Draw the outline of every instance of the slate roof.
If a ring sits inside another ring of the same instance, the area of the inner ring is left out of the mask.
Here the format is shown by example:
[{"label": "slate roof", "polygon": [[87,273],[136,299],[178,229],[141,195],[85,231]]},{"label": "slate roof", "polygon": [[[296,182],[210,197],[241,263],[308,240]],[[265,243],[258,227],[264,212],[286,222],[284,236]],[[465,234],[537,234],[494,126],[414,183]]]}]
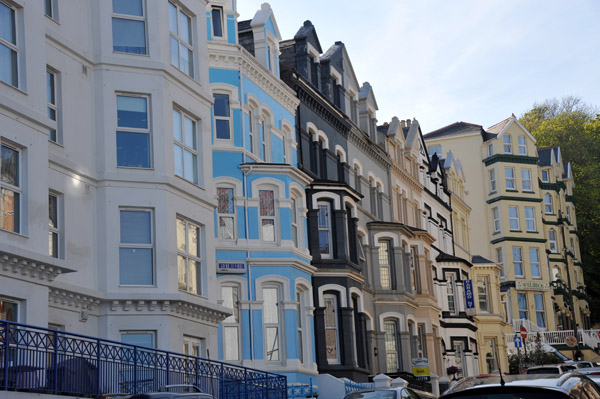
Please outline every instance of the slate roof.
[{"label": "slate roof", "polygon": [[322,49],[317,35],[316,34],[314,26],[310,20],[306,20],[301,28],[297,32],[294,37],[294,39],[304,39],[309,37],[312,33],[314,36],[316,46],[315,47],[318,52],[322,54]]},{"label": "slate roof", "polygon": [[475,264],[487,264],[496,263],[483,257],[479,255],[474,255],[472,258],[472,263]]},{"label": "slate roof", "polygon": [[239,32],[252,29],[251,28],[251,24],[252,20],[246,20],[242,21],[238,21],[238,30]]},{"label": "slate roof", "polygon": [[448,262],[460,262],[472,267],[472,263],[462,258],[442,252],[441,251],[437,257],[436,256],[436,261],[441,262],[445,261]]},{"label": "slate roof", "polygon": [[511,120],[515,118],[514,114],[511,115],[511,116],[500,122],[499,122],[492,126],[487,128],[486,131],[490,133],[494,133],[497,134],[501,132],[511,121]]},{"label": "slate roof", "polygon": [[[558,148],[557,146],[550,146],[552,147],[548,147],[538,148],[538,155],[539,159],[538,161],[538,165],[543,166],[550,166],[551,164],[551,160],[552,152]],[[556,151],[554,151],[555,155],[556,158]]]},{"label": "slate roof", "polygon": [[[462,122],[456,122],[426,134],[423,136],[426,140],[435,138],[444,137],[449,137],[457,135],[472,133],[481,133],[484,138],[484,142],[488,140],[485,136],[486,133],[481,125],[474,124],[460,121]],[[492,135],[492,137],[496,137],[496,135]]]},{"label": "slate roof", "polygon": [[336,41],[335,44],[330,47],[329,48],[320,58],[322,60],[328,60],[335,56],[342,49],[344,45],[341,41]]}]

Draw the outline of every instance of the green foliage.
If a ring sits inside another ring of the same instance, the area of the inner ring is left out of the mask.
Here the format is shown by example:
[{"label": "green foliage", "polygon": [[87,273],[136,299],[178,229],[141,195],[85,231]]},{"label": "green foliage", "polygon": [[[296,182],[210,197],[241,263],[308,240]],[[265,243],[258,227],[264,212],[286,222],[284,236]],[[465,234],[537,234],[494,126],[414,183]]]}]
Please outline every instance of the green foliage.
[{"label": "green foliage", "polygon": [[[533,346],[529,344],[527,354],[524,350],[520,350],[520,354],[513,354],[508,356],[509,366],[509,374],[520,374],[520,371],[535,366],[539,365],[558,364],[563,362],[560,357],[553,352],[546,352],[539,341]],[[520,370],[519,367],[519,355],[520,357]]]},{"label": "green foliage", "polygon": [[[581,259],[587,291],[591,299],[590,309],[600,309],[600,115],[596,115],[599,108],[587,105],[577,97],[569,96],[560,100],[551,99],[539,104],[534,104],[533,108],[523,114],[519,120],[536,139],[538,147],[560,145],[563,162],[571,162],[575,185],[574,190],[577,226],[580,241]],[[591,314],[594,321],[600,321],[600,312],[596,312]]]}]

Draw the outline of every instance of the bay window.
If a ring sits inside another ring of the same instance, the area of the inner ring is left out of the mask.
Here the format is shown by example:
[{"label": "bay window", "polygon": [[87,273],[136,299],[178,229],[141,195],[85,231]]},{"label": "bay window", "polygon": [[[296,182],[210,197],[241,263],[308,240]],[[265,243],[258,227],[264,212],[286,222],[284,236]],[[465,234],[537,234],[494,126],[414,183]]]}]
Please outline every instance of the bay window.
[{"label": "bay window", "polygon": [[219,238],[228,240],[235,239],[235,217],[234,194],[234,188],[219,187],[217,188],[218,204],[217,212],[218,226],[218,234]]},{"label": "bay window", "polygon": [[0,229],[20,233],[21,199],[22,190],[21,187],[21,152],[16,148],[2,142],[0,152],[1,161],[0,166]]},{"label": "bay window", "polygon": [[240,361],[240,290],[238,285],[234,284],[221,285],[221,290],[222,306],[229,309],[233,313],[222,321],[223,336],[223,346],[222,350],[223,356],[223,360],[228,361]]},{"label": "bay window", "polygon": [[181,218],[177,218],[177,256],[179,289],[193,294],[202,295],[202,281],[203,277],[202,264],[202,234],[201,227]]},{"label": "bay window", "polygon": [[276,217],[275,212],[275,207],[274,190],[259,190],[259,219],[261,240],[268,242],[275,242],[275,221]]},{"label": "bay window", "polygon": [[319,251],[322,258],[332,258],[332,239],[331,216],[331,207],[330,203],[326,202],[318,202],[318,227],[319,247]]},{"label": "bay window", "polygon": [[263,322],[265,346],[265,361],[281,361],[280,346],[280,309],[280,300],[279,287],[275,286],[267,286],[262,288],[263,302]]},{"label": "bay window", "polygon": [[147,54],[145,13],[144,0],[112,0],[113,8],[112,23],[113,51],[116,52],[143,55]]}]

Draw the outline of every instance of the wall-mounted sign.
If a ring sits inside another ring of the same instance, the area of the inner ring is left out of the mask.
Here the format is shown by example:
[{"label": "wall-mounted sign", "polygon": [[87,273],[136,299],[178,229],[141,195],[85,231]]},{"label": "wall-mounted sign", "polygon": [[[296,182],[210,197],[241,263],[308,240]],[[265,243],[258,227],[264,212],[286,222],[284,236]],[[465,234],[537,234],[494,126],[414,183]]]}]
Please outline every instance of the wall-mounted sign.
[{"label": "wall-mounted sign", "polygon": [[473,284],[471,279],[467,279],[463,281],[466,303],[466,311],[467,315],[475,315],[476,313],[474,298],[473,289]]},{"label": "wall-mounted sign", "polygon": [[521,290],[542,291],[548,291],[550,287],[549,282],[535,281],[523,280],[525,281],[519,280],[515,281],[515,286],[517,290]]},{"label": "wall-mounted sign", "polygon": [[243,262],[217,262],[217,272],[220,273],[245,273],[246,271],[246,264]]},{"label": "wall-mounted sign", "polygon": [[415,377],[420,377],[427,380],[430,375],[430,372],[429,363],[427,358],[413,358],[411,364],[412,362],[412,372]]}]

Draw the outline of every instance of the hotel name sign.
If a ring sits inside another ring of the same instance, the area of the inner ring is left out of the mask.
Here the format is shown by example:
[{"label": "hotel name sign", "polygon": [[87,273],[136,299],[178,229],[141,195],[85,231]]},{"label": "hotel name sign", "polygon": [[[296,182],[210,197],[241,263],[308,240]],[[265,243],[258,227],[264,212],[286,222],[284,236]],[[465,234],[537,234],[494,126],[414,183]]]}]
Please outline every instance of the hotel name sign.
[{"label": "hotel name sign", "polygon": [[547,282],[540,281],[520,280],[515,281],[515,286],[517,290],[543,291],[549,291],[551,285]]}]

